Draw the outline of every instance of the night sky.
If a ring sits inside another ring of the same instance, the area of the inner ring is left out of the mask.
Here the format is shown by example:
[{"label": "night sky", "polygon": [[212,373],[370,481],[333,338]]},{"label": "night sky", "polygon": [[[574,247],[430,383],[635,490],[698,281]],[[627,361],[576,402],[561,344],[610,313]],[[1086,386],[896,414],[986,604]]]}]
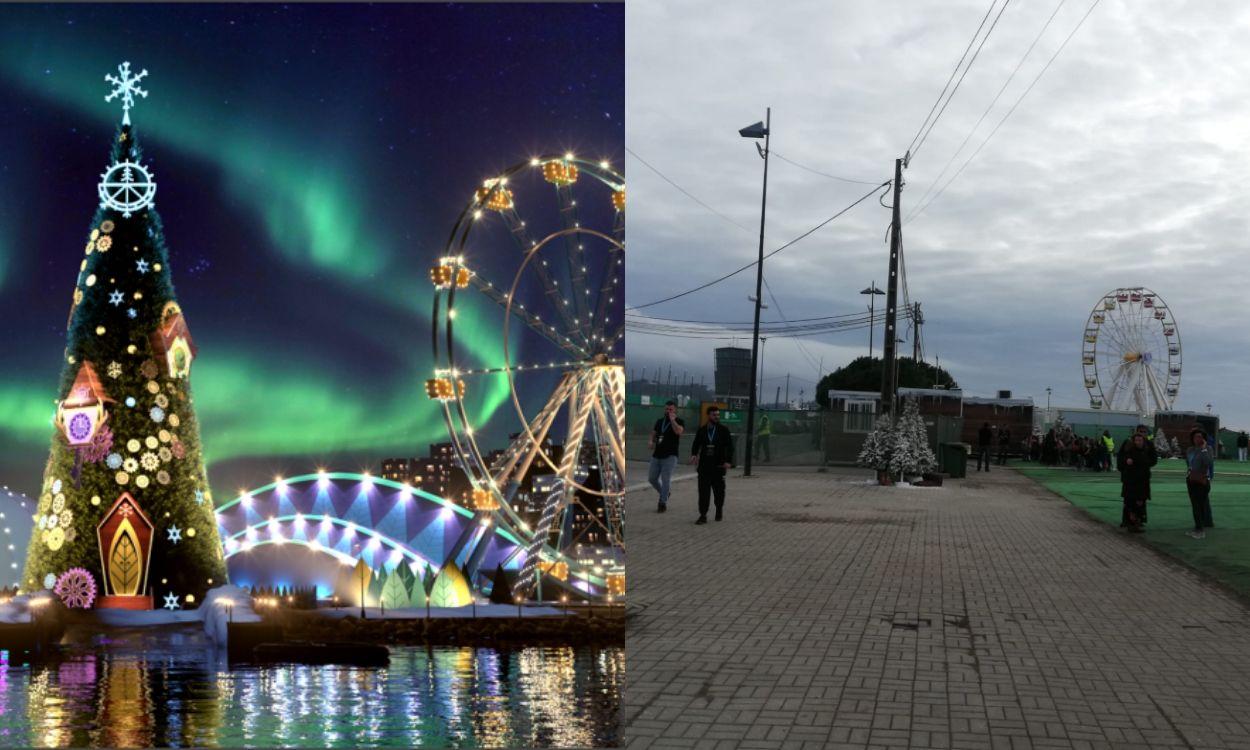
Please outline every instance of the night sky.
[{"label": "night sky", "polygon": [[[120,110],[103,79],[123,60],[150,72],[131,118],[158,186],[156,206],[165,224],[174,284],[199,350],[191,380],[211,479],[219,496],[322,464],[341,471],[368,469],[384,456],[424,454],[430,442],[445,440],[445,427],[420,387],[431,366],[429,268],[440,255],[453,224],[482,180],[532,156],[570,152],[622,169],[624,138],[624,16],[622,4],[499,5],[113,6],[0,6],[0,126],[6,144],[0,155],[0,482],[31,494],[40,480],[48,449],[71,294]],[[500,364],[501,310],[480,302],[458,310],[468,352],[482,365]],[[474,407],[487,430],[499,437],[518,427],[502,380],[474,392]],[[496,284],[510,282],[518,261],[516,250],[497,235],[475,248],[475,269]],[[545,396],[544,385],[532,381],[523,395],[530,405]],[[558,221],[554,197],[545,195],[549,221]],[[533,221],[544,221],[535,196]]]}]

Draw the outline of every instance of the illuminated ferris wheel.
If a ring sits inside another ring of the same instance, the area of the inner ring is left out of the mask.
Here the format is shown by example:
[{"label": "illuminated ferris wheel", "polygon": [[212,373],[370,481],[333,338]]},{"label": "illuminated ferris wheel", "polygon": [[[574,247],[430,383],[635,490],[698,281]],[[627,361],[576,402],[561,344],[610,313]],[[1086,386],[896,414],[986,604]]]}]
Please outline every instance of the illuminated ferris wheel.
[{"label": "illuminated ferris wheel", "polygon": [[1102,297],[1090,313],[1083,336],[1082,355],[1084,382],[1093,408],[1134,411],[1144,415],[1171,408],[1179,391],[1182,369],[1182,352],[1179,331],[1171,310],[1159,295],[1144,287],[1116,288]]},{"label": "illuminated ferris wheel", "polygon": [[[472,487],[465,502],[483,526],[497,525],[519,540],[514,560],[521,562],[514,594],[529,595],[543,579],[592,597],[619,598],[624,592],[624,486],[625,482],[623,337],[624,179],[610,165],[565,154],[533,158],[503,171],[478,187],[453,227],[443,255],[430,272],[436,291],[433,309],[434,376],[426,382],[427,395],[441,404],[455,454]],[[494,410],[488,425],[473,423],[484,394],[502,391],[509,404]],[[505,448],[488,452],[478,440],[484,431],[511,439]]]}]

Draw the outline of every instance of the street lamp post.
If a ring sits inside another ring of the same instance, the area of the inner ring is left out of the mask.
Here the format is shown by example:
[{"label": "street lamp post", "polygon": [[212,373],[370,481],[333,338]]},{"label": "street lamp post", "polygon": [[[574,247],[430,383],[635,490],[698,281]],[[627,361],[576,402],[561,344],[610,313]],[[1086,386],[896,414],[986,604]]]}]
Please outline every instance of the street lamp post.
[{"label": "street lamp post", "polygon": [[766,120],[741,129],[739,133],[743,138],[763,139],[765,145],[761,148],[757,142],[756,148],[764,162],[763,184],[755,298],[752,355],[751,381],[748,396],[748,408],[744,460],[744,476],[751,476],[752,443],[754,431],[754,414],[756,403],[756,391],[757,357],[759,345],[759,328],[761,307],[764,235],[765,229],[768,163],[771,119],[771,108],[766,108]]},{"label": "street lamp post", "polygon": [[879,295],[884,296],[885,292],[876,287],[875,280],[869,286],[860,292],[861,295],[868,295],[870,300],[870,324],[869,328],[870,334],[870,347],[869,356],[872,357],[873,353],[873,343],[875,323],[875,296]]}]

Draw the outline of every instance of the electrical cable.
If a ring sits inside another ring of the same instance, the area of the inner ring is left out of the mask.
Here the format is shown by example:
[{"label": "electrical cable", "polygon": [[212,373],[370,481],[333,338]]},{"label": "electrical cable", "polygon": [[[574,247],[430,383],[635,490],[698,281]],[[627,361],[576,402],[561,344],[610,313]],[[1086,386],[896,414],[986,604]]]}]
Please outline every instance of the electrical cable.
[{"label": "electrical cable", "polygon": [[688,198],[720,218],[749,233],[753,233],[754,231],[719,211],[695,196],[644,159],[631,149],[627,147],[625,151]]},{"label": "electrical cable", "polygon": [[1080,20],[1042,69],[991,132],[959,169],[930,200],[914,212],[913,217],[917,217],[936,201],[959,176],[989,142],[1034,87],[1085,22],[1101,0],[1094,0]]},{"label": "electrical cable", "polygon": [[[890,185],[888,181],[875,187],[855,201],[810,229],[786,243],[764,255],[764,259],[771,257],[804,239],[849,211],[878,191]],[[694,293],[726,280],[756,265],[760,261],[752,261],[729,273],[693,288],[668,297],[641,305],[627,306],[627,310],[638,310],[668,302]]]},{"label": "electrical cable", "polygon": [[910,152],[913,146],[919,138],[939,104],[942,100],[976,40],[998,1],[992,0],[991,4],[964,52],[960,58],[935,102],[905,151],[905,153]]},{"label": "electrical cable", "polygon": [[[925,201],[941,181],[957,157],[961,154],[968,143],[1015,77],[1053,21],[1067,0],[1059,0],[1054,10],[1016,65],[993,99],[981,115],[976,123],[968,133],[921,198],[916,204],[917,207]],[[904,220],[904,224],[908,223],[915,215],[915,208]]]},{"label": "electrical cable", "polygon": [[938,121],[953,98],[959,87],[979,55],[982,49],[997,25],[999,20],[1009,4],[1011,0],[1005,0],[989,29],[981,41],[971,59],[968,63],[956,84],[927,131],[911,152],[909,163],[917,155]]},{"label": "electrical cable", "polygon": [[791,159],[773,149],[769,151],[772,156],[777,158],[799,168],[817,175],[838,181],[855,184],[874,185],[878,183],[871,181],[865,181],[841,177],[823,172],[802,164]]}]

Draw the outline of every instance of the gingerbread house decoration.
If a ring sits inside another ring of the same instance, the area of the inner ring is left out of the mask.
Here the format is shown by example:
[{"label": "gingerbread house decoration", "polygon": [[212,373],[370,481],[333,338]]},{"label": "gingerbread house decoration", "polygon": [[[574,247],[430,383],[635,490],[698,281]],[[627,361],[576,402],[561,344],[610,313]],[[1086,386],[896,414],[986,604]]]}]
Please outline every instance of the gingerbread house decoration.
[{"label": "gingerbread house decoration", "polygon": [[80,367],[67,396],[58,405],[56,422],[71,446],[79,446],[89,444],[107,418],[104,403],[113,401],[106,393],[91,362],[85,360]]},{"label": "gingerbread house decoration", "polygon": [[124,491],[96,527],[101,560],[104,594],[96,604],[100,608],[152,609],[152,597],[143,593],[146,589],[150,563],[154,526],[133,497]]},{"label": "gingerbread house decoration", "polygon": [[168,302],[162,311],[160,324],[150,337],[152,349],[157,356],[164,358],[169,376],[175,378],[183,378],[188,377],[192,361],[198,350],[193,341],[179,307],[175,302]]}]

